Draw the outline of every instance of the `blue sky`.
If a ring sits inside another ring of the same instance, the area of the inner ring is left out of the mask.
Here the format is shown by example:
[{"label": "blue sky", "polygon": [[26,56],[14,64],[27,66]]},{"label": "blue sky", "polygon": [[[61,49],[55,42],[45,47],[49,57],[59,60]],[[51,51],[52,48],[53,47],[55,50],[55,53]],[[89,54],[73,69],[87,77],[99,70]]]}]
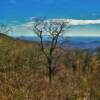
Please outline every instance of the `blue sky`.
[{"label": "blue sky", "polygon": [[[24,24],[29,22],[31,17],[45,17],[50,19],[51,18],[67,18],[72,19],[93,20],[100,19],[100,0],[0,0],[0,23],[7,23],[11,24],[12,23],[16,25],[19,24]],[[96,25],[92,25],[84,26],[76,26],[70,31],[74,34],[80,34],[80,35],[85,33],[86,34],[90,34],[88,35],[95,34],[99,34],[100,31],[99,26],[100,28],[100,24]],[[20,33],[21,35],[22,30],[20,28],[16,34]],[[90,29],[92,30],[94,31],[90,31]],[[19,31],[21,30],[21,32]]]}]

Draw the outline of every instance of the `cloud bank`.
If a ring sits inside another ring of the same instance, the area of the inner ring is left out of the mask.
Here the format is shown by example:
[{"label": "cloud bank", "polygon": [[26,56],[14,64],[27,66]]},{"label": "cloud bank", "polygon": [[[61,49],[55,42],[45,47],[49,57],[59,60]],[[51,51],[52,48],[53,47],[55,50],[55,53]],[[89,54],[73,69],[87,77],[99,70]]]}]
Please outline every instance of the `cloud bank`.
[{"label": "cloud bank", "polygon": [[[99,26],[100,22],[100,19],[94,20],[84,20],[70,19],[49,19],[45,21],[48,22],[60,22],[69,23],[69,25],[77,26],[84,25],[93,25],[98,24]],[[17,33],[14,35],[33,35],[32,27],[34,23],[31,19],[30,21],[29,21],[25,23],[23,23],[13,26],[14,32],[15,33]],[[96,32],[94,32],[94,30],[92,29],[90,30],[93,30],[93,32],[91,31],[90,33],[89,30],[88,30],[84,32],[82,31],[84,30],[79,29],[78,31],[73,29],[71,30],[74,30],[70,32],[73,32],[67,35],[75,36],[73,35],[78,36],[78,35],[81,36],[89,36],[87,35],[92,36],[92,35],[95,36],[100,36],[100,34],[98,34],[99,32],[97,31],[100,31],[100,30],[96,30]],[[80,34],[77,34],[78,33]]]},{"label": "cloud bank", "polygon": [[70,25],[82,25],[95,24],[100,24],[100,19],[94,20],[83,20],[71,19],[51,19],[47,21],[54,22],[61,22],[68,23],[68,21]]}]

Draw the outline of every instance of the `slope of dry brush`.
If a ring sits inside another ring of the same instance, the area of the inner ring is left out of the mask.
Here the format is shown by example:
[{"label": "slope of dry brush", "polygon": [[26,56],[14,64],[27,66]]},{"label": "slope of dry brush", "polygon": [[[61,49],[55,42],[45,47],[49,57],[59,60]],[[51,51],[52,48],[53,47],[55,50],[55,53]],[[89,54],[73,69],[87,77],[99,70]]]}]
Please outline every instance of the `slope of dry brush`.
[{"label": "slope of dry brush", "polygon": [[54,74],[53,75],[53,81],[51,85],[48,82],[47,70],[45,66],[46,66],[46,62],[44,57],[41,52],[37,43],[25,42],[26,41],[16,40],[6,36],[0,36],[0,100],[100,100],[100,51],[99,49],[94,53],[89,50],[69,49],[64,50],[64,55],[60,58],[58,62],[59,62],[58,66],[55,70]]}]

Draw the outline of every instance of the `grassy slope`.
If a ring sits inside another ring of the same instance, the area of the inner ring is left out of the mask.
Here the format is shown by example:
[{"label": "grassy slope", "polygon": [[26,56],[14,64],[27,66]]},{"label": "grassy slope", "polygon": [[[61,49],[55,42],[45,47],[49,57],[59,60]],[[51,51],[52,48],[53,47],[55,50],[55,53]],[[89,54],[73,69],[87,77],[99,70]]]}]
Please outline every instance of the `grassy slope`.
[{"label": "grassy slope", "polygon": [[[3,66],[7,67],[11,67],[12,65],[16,67],[25,66],[30,66],[33,64],[33,60],[34,60],[34,64],[35,64],[35,60],[39,55],[39,48],[37,44],[35,43],[28,42],[14,39],[5,35],[1,35],[0,38],[0,66],[3,67],[1,66],[5,67]],[[30,63],[31,65],[29,65]]]},{"label": "grassy slope", "polygon": [[[91,82],[92,79],[88,81],[88,80],[87,75],[88,75],[88,77],[91,77],[91,74],[88,74],[79,73],[78,70],[76,73],[71,70],[67,68],[67,69],[63,66],[59,66],[58,71],[54,74],[52,86],[49,85],[47,75],[47,71],[43,68],[45,68],[43,63],[45,62],[43,55],[41,55],[39,47],[36,43],[33,43],[19,40],[13,39],[12,38],[2,34],[0,34],[0,100],[83,100],[80,98],[86,98],[88,94],[89,89],[91,88],[89,82]],[[98,98],[93,100],[99,100],[100,96],[99,92],[99,88],[98,86],[100,80],[96,79],[95,79],[98,83],[96,86],[97,87],[96,91],[93,92],[97,93],[94,95]],[[69,58],[72,59],[71,55],[69,55]],[[67,60],[67,59],[62,59],[66,62]],[[68,56],[69,52],[67,55],[67,57],[68,59]],[[69,63],[71,61],[69,60],[68,60]]]}]

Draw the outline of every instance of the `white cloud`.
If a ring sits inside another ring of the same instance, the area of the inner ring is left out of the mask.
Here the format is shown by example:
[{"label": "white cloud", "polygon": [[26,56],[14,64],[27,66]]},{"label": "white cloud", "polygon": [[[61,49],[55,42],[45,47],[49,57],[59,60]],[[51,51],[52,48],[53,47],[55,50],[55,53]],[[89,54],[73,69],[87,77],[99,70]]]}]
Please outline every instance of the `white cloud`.
[{"label": "white cloud", "polygon": [[77,34],[73,33],[71,34],[67,34],[64,36],[68,36],[71,37],[69,36],[77,37],[81,37],[79,36],[84,37],[100,37],[100,34],[79,34],[75,33]]},{"label": "white cloud", "polygon": [[[16,35],[34,35],[34,34],[32,30],[33,21],[28,21],[30,22],[23,23],[13,26],[14,33],[16,33]],[[66,22],[64,23],[69,22],[70,25],[76,25],[74,26],[81,25],[86,25],[90,24],[91,25],[96,24],[100,24],[100,19],[96,20],[83,20],[69,19],[50,19],[45,21],[50,22],[48,21],[57,22]],[[81,31],[78,32],[77,30],[71,29],[74,31],[71,31],[72,33],[66,35],[75,36],[89,36],[87,35],[92,36],[100,36],[100,34],[97,34],[100,32],[96,32],[98,31],[100,30],[98,30],[95,32],[94,33],[95,29],[94,31],[92,28],[90,33],[87,29],[86,31],[79,29]]]},{"label": "white cloud", "polygon": [[63,22],[68,23],[68,21],[70,25],[82,25],[95,24],[100,24],[100,19],[94,20],[83,20],[71,19],[51,19],[47,21],[56,22]]}]

